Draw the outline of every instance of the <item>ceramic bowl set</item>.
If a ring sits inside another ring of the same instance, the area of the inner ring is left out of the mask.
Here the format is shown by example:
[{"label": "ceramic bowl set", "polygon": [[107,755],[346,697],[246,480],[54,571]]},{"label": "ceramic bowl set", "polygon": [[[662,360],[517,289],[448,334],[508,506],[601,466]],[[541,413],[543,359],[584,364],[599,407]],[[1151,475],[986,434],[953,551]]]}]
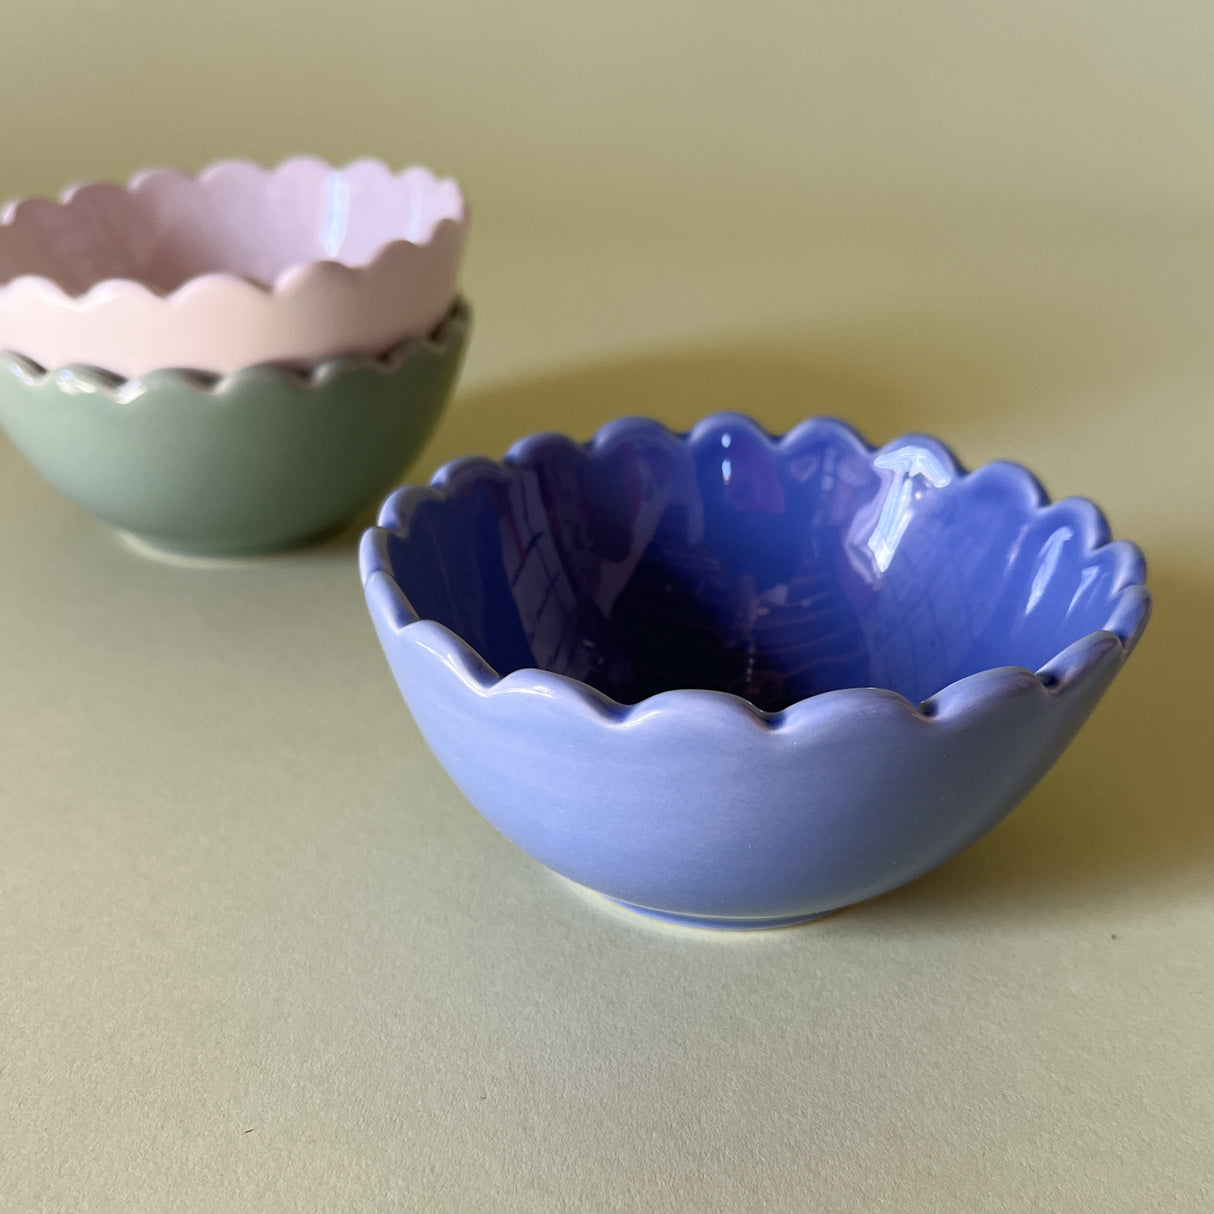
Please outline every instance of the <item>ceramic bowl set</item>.
[{"label": "ceramic bowl set", "polygon": [[[583,445],[553,434],[522,439],[501,462],[466,457],[391,495],[360,545],[361,578],[375,630],[418,728],[458,788],[500,832],[552,870],[637,912],[689,926],[742,929],[796,924],[882,893],[924,874],[987,832],[1037,783],[1074,737],[1140,638],[1151,612],[1142,556],[1131,543],[1112,540],[1099,509],[1081,498],[1053,502],[1026,469],[998,461],[968,473],[939,441],[911,435],[875,449],[839,421],[812,418],[778,439],[739,415],[716,415],[680,436],[649,420],[620,419]],[[106,520],[177,548],[235,551],[278,547],[350,515],[363,488],[383,489],[432,428],[455,378],[468,324],[453,287],[464,212],[457,188],[414,169],[396,178],[378,164],[337,169],[297,160],[270,174],[246,165],[217,167],[194,182],[177,174],[145,174],[126,191],[88,186],[61,204],[28,203],[11,210],[0,259],[10,278],[0,297],[0,345],[21,333],[29,348],[6,356],[0,415],[18,447],[56,484]],[[92,326],[54,313],[61,300],[114,313],[114,322]],[[156,349],[173,349],[208,368],[155,371]],[[241,319],[226,344],[220,296]],[[391,332],[385,300],[415,331]],[[108,357],[107,372],[60,365]],[[141,287],[113,280],[140,268]],[[237,371],[233,359],[267,364]]]},{"label": "ceramic bowl set", "polygon": [[455,292],[467,221],[459,186],[418,167],[397,174],[375,160],[339,168],[305,157],[269,170],[241,161],[221,162],[194,178],[165,168],[139,174],[126,187],[92,183],[69,190],[59,201],[32,199],[9,205],[0,224],[0,397],[0,419],[16,446],[47,479],[98,517],[159,547],[181,552],[232,554],[282,548],[334,529],[385,494],[428,439],[458,373],[470,318]]}]

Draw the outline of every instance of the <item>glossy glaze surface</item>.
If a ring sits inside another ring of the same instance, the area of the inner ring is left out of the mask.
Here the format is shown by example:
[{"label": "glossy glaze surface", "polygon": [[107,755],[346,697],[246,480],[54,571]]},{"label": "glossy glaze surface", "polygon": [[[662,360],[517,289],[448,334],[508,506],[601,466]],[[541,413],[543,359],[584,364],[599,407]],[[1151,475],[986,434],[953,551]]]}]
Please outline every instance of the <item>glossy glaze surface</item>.
[{"label": "glossy glaze surface", "polygon": [[1078,498],[1052,504],[1024,468],[999,462],[967,474],[935,439],[909,435],[874,451],[841,423],[816,418],[775,442],[744,417],[720,414],[681,438],[648,421],[622,421],[606,427],[587,448],[553,435],[523,441],[502,466],[475,458],[447,466],[429,489],[412,486],[391,498],[363,543],[362,564],[369,605],[388,658],[423,734],[468,798],[504,833],[561,874],[626,903],[681,918],[742,926],[813,916],[883,891],[926,871],[991,827],[1042,776],[1081,724],[1146,625],[1150,605],[1141,555],[1132,544],[1111,541],[1099,510]]},{"label": "glossy glaze surface", "polygon": [[0,222],[0,346],[51,368],[80,362],[126,378],[166,367],[223,374],[270,360],[302,365],[349,353],[379,353],[409,336],[423,336],[441,320],[455,298],[466,227],[466,208],[458,184],[417,165],[398,173],[376,159],[337,167],[315,157],[298,157],[271,169],[246,161],[219,161],[194,177],[170,168],[138,173],[127,185],[88,183],[70,188],[59,200],[36,198],[9,203]]},{"label": "glossy glaze surface", "polygon": [[420,616],[448,626],[501,674],[532,666],[578,679],[625,704],[680,687],[731,692],[770,712],[825,691],[867,686],[889,688],[916,704],[960,678],[997,665],[1037,669],[1072,642],[1107,625],[1117,591],[1140,577],[1137,556],[1127,544],[1104,545],[1103,525],[1091,504],[1071,500],[1037,514],[1038,486],[1019,469],[997,463],[962,477],[947,451],[931,439],[911,436],[871,454],[840,427],[818,422],[781,452],[750,424],[725,418],[698,429],[694,443],[684,445],[657,428],[631,427],[591,458],[569,441],[556,438],[529,446],[527,463],[507,477],[459,478],[462,490],[447,500],[419,503],[405,538],[388,537],[388,555],[398,583]]},{"label": "glossy glaze surface", "polygon": [[387,491],[431,435],[458,375],[470,323],[468,306],[460,302],[430,337],[405,341],[378,359],[351,357],[325,362],[306,375],[274,366],[255,367],[221,379],[165,370],[125,382],[84,367],[50,372],[12,355],[0,356],[0,423],[29,462],[57,488],[104,521],[173,552],[214,555],[262,552],[300,543],[334,529]]}]

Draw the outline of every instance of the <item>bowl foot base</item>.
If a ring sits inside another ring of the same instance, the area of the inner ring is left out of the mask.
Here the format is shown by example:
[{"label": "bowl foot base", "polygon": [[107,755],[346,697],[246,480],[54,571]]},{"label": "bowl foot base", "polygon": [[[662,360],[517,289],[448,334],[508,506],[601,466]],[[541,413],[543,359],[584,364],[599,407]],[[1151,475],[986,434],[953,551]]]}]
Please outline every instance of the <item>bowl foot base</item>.
[{"label": "bowl foot base", "polygon": [[607,898],[612,904],[623,909],[654,920],[683,927],[721,931],[751,931],[777,929],[812,922],[837,913],[836,909],[804,915],[749,919],[686,915],[661,911],[635,905],[617,899]]},{"label": "bowl foot base", "polygon": [[202,566],[244,561],[289,554],[319,544],[341,532],[347,524],[343,522],[322,531],[299,538],[267,544],[244,547],[237,544],[212,546],[167,543],[118,528],[114,529],[121,542],[131,550],[148,559],[170,564],[190,564]]}]

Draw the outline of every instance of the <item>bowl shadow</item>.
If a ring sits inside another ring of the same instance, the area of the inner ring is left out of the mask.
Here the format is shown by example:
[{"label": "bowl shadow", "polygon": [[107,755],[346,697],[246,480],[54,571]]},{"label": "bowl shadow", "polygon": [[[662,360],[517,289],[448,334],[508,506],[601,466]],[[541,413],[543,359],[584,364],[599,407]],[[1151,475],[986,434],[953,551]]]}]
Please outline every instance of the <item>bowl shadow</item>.
[{"label": "bowl shadow", "polygon": [[[480,454],[499,459],[515,441],[535,432],[556,431],[584,440],[610,420],[629,415],[656,417],[675,430],[687,430],[707,414],[724,411],[748,413],[773,433],[784,433],[805,417],[817,414],[838,416],[862,427],[866,418],[880,419],[881,428],[866,436],[881,441],[895,435],[889,427],[913,430],[914,405],[904,402],[903,407],[876,382],[861,382],[810,352],[787,345],[765,344],[652,353],[459,392],[448,408],[436,433],[400,483],[426,483],[438,467],[457,457]],[[319,559],[344,559],[379,512],[377,503],[311,548]]]},{"label": "bowl shadow", "polygon": [[811,352],[782,345],[751,345],[732,348],[683,349],[636,356],[620,361],[589,365],[473,390],[456,398],[441,428],[415,468],[413,480],[458,456],[475,453],[498,457],[517,439],[536,432],[559,431],[584,440],[607,422],[623,416],[655,416],[674,430],[687,430],[707,414],[724,411],[746,413],[774,433],[782,433],[810,415],[831,415],[861,422],[873,418],[883,430],[915,415],[913,403],[899,400],[877,380],[863,380]]}]

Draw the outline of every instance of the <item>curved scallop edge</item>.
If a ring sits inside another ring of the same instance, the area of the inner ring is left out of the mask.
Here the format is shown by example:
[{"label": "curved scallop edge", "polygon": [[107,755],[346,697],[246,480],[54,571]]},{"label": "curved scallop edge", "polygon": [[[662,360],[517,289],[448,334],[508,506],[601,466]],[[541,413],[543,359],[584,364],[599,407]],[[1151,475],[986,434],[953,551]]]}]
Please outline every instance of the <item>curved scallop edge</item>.
[{"label": "curved scallop edge", "polygon": [[269,180],[301,163],[315,163],[337,172],[348,172],[360,166],[379,166],[395,181],[418,175],[431,189],[452,188],[457,201],[456,214],[439,220],[421,242],[398,237],[382,244],[369,260],[354,266],[335,259],[322,259],[289,265],[269,283],[233,273],[219,272],[195,276],[170,291],[162,291],[134,278],[112,278],[99,281],[80,294],[72,294],[46,275],[18,275],[0,283],[0,292],[13,288],[36,291],[57,305],[82,310],[111,303],[116,294],[147,297],[170,306],[183,306],[199,293],[217,289],[252,292],[258,296],[281,298],[293,296],[308,290],[317,277],[353,282],[377,275],[383,263],[409,249],[423,251],[449,238],[462,242],[468,216],[468,207],[457,179],[438,176],[425,166],[412,164],[396,172],[378,158],[362,158],[342,166],[332,165],[318,157],[299,156],[286,159],[273,166],[264,166],[252,160],[232,159],[213,162],[194,175],[169,167],[148,168],[133,174],[124,187],[107,181],[84,181],[67,186],[56,199],[41,195],[11,200],[0,207],[0,231],[20,225],[23,210],[53,206],[69,208],[75,199],[93,190],[119,188],[136,195],[166,179],[205,184],[234,171]]},{"label": "curved scallop edge", "polygon": [[[1066,691],[1107,660],[1123,660],[1134,648],[1149,621],[1152,604],[1142,552],[1130,541],[1111,539],[1102,511],[1087,498],[1065,498],[1054,504],[1031,471],[1010,461],[994,461],[968,472],[945,445],[930,436],[911,433],[874,448],[847,424],[832,418],[809,418],[783,436],[773,436],[743,414],[719,413],[705,418],[682,436],[648,418],[623,418],[609,423],[585,444],[556,433],[531,434],[513,445],[501,463],[479,455],[456,459],[437,470],[428,486],[407,485],[394,492],[382,505],[375,525],[364,531],[359,548],[360,572],[370,613],[399,634],[407,629],[413,642],[435,654],[473,694],[490,697],[531,691],[616,725],[635,725],[660,712],[681,711],[745,718],[766,731],[779,732],[849,707],[868,712],[891,710],[929,724],[971,715],[1011,696],[1025,694],[1053,697]],[[557,447],[596,456],[617,444],[642,437],[647,441],[696,447],[723,425],[743,429],[781,454],[790,454],[808,440],[829,436],[870,460],[909,442],[929,448],[956,477],[999,475],[1031,513],[1066,507],[1078,518],[1089,554],[1106,547],[1116,550],[1120,584],[1105,628],[1078,639],[1036,671],[1014,666],[987,669],[953,682],[917,706],[895,691],[878,688],[851,688],[825,692],[770,714],[733,693],[704,689],[681,689],[662,692],[626,705],[573,678],[537,668],[524,668],[502,676],[464,640],[438,621],[420,618],[392,574],[386,536],[406,537],[413,515],[420,503],[456,497],[478,483],[508,481],[513,467],[529,467]]]},{"label": "curved scallop edge", "polygon": [[49,369],[18,353],[0,350],[0,379],[10,375],[36,391],[54,389],[73,395],[91,394],[109,398],[117,404],[128,404],[148,392],[170,387],[179,390],[191,390],[202,396],[221,396],[240,392],[251,376],[275,378],[297,389],[317,389],[352,371],[368,368],[389,376],[423,349],[441,357],[462,340],[471,324],[471,308],[467,301],[460,297],[439,325],[425,337],[405,339],[380,355],[339,355],[302,370],[275,363],[260,364],[222,375],[183,369],[161,369],[127,379],[96,367],[75,365]]}]

